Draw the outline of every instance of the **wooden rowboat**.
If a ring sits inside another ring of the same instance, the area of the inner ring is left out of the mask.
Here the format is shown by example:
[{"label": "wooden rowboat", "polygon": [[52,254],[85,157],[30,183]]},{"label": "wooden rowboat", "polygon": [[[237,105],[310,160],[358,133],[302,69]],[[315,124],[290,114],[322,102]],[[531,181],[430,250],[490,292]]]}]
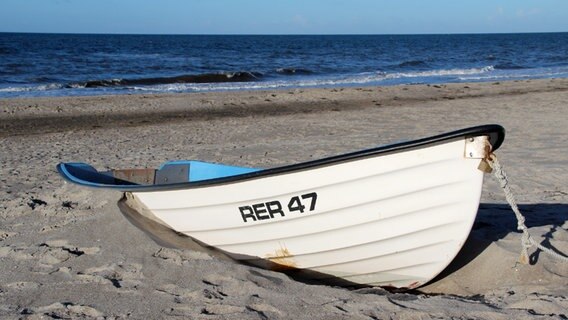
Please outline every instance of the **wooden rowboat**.
[{"label": "wooden rowboat", "polygon": [[482,187],[483,171],[479,169],[487,157],[501,145],[504,139],[504,129],[497,125],[483,125],[416,140],[383,146],[308,162],[266,169],[247,168],[194,161],[179,161],[167,162],[157,169],[135,169],[100,172],[85,163],[60,163],[57,168],[61,175],[69,181],[83,186],[116,189],[125,193],[118,205],[130,221],[147,232],[159,243],[175,247],[202,250],[248,264],[276,270],[292,270],[299,275],[341,285],[363,285],[414,288],[424,284],[440,273],[455,257],[467,238],[477,213]]}]

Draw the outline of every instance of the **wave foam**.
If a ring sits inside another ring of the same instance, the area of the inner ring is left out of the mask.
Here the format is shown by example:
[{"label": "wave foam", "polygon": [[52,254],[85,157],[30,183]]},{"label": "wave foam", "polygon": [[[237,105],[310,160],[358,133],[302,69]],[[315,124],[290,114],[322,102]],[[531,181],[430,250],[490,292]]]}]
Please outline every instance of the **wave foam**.
[{"label": "wave foam", "polygon": [[0,88],[0,92],[10,93],[19,92],[27,92],[42,91],[55,90],[63,88],[63,86],[59,84],[46,84],[48,85],[30,86],[26,86],[10,87]]},{"label": "wave foam", "polygon": [[488,66],[480,68],[460,69],[446,69],[426,71],[415,72],[405,73],[396,73],[387,75],[387,78],[399,78],[403,77],[406,78],[425,77],[448,76],[456,76],[465,75],[480,74],[490,72],[494,70],[494,66]]}]

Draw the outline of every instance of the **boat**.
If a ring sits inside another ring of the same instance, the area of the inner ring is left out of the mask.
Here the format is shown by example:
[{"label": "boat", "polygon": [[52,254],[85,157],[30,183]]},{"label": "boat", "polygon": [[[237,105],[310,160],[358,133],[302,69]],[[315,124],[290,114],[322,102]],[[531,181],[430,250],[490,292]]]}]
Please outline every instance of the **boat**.
[{"label": "boat", "polygon": [[135,225],[145,231],[161,245],[201,251],[249,265],[290,273],[298,277],[336,285],[353,286],[376,286],[411,289],[425,284],[445,269],[458,253],[469,235],[478,210],[486,161],[489,155],[500,147],[506,134],[503,127],[494,124],[467,128],[424,138],[386,145],[311,161],[264,169],[243,167],[198,161],[169,161],[155,169],[135,169],[100,171],[85,163],[60,163],[57,167],[60,174],[69,182],[88,187],[114,189],[124,193],[118,204],[122,213]]}]

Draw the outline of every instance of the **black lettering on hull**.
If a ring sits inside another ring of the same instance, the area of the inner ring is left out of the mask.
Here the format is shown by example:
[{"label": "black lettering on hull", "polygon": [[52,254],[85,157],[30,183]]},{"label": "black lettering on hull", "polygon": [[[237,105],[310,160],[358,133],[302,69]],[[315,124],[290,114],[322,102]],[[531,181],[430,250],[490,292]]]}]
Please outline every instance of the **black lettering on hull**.
[{"label": "black lettering on hull", "polygon": [[272,219],[286,216],[286,214],[302,214],[305,212],[313,211],[316,209],[317,193],[312,191],[311,193],[303,194],[299,196],[293,196],[287,201],[287,205],[284,207],[281,202],[277,200],[253,204],[249,206],[241,206],[239,209],[243,222],[256,222],[256,221]]}]

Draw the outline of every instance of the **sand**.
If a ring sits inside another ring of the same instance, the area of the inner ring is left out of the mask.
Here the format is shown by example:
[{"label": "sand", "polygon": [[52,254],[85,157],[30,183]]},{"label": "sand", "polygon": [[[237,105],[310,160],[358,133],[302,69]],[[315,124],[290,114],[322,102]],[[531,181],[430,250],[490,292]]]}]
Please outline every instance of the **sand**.
[{"label": "sand", "polygon": [[568,78],[509,82],[379,87],[306,89],[268,91],[18,99],[0,99],[0,318],[122,318],[145,319],[168,318],[215,319],[481,319],[568,318],[568,267],[531,248],[531,264],[519,264],[520,240],[515,219],[496,180],[487,174],[477,220],[466,245],[452,264],[431,283],[412,292],[389,292],[380,288],[350,289],[297,281],[284,274],[232,263],[198,252],[162,248],[128,222],[117,209],[118,192],[88,189],[64,183],[55,170],[56,163],[78,161],[94,164],[98,168],[154,167],[167,160],[192,159],[257,167],[268,167],[293,163],[398,141],[418,138],[473,125],[497,123],[508,129],[505,143],[497,153],[508,174],[531,234],[540,242],[564,254],[568,253]]}]

